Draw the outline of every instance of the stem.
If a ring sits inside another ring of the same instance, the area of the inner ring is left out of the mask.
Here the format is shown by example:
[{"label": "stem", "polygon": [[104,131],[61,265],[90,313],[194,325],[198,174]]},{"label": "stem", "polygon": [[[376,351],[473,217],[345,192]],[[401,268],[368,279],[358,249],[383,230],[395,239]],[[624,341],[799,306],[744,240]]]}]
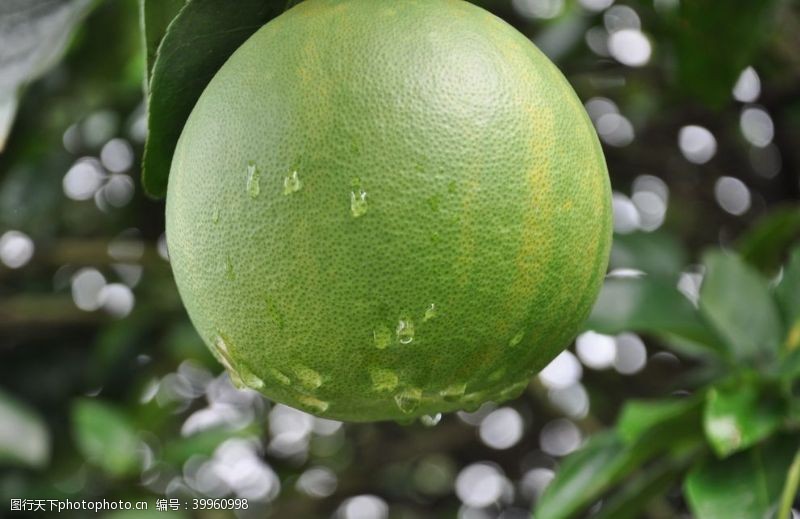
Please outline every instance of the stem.
[{"label": "stem", "polygon": [[791,519],[792,515],[792,505],[797,494],[800,483],[800,450],[798,450],[789,469],[785,485],[782,494],[779,507],[778,519]]}]

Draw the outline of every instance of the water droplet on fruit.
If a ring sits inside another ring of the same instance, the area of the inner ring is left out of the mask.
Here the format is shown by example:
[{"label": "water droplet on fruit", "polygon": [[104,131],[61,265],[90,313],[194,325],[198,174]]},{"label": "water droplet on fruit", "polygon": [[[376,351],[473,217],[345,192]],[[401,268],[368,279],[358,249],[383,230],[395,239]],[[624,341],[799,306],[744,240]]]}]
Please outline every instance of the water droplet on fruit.
[{"label": "water droplet on fruit", "polygon": [[414,326],[413,322],[409,319],[400,319],[398,323],[396,330],[396,334],[398,341],[402,344],[408,344],[412,342],[414,338]]},{"label": "water droplet on fruit", "polygon": [[236,276],[232,260],[230,255],[226,255],[225,262],[225,275],[226,279],[231,280],[235,280]]},{"label": "water droplet on fruit", "polygon": [[383,349],[387,348],[390,344],[392,340],[391,332],[387,326],[380,325],[373,330],[373,336],[375,347],[379,349]]},{"label": "water droplet on fruit", "polygon": [[260,171],[253,162],[249,162],[247,166],[247,175],[246,190],[250,197],[254,199],[258,197],[260,193]]},{"label": "water droplet on fruit", "polygon": [[527,387],[529,383],[529,379],[524,379],[506,387],[499,392],[498,396],[498,400],[502,401],[514,399],[520,396],[524,391]]},{"label": "water droplet on fruit", "polygon": [[318,372],[308,367],[301,365],[293,366],[293,371],[300,384],[309,390],[314,390],[318,388],[322,385],[322,377]]},{"label": "water droplet on fruit", "polygon": [[387,369],[376,368],[369,371],[372,382],[372,385],[375,390],[380,392],[385,391],[393,391],[398,385],[399,381],[399,377],[394,371]]},{"label": "water droplet on fruit", "polygon": [[439,394],[442,399],[446,401],[455,401],[460,399],[464,395],[466,388],[466,383],[454,383],[439,391]]},{"label": "water droplet on fruit", "polygon": [[269,318],[274,321],[279,330],[283,330],[285,326],[285,321],[283,315],[278,308],[274,300],[269,297],[265,298],[266,308],[266,312]]},{"label": "water droplet on fruit", "polygon": [[523,330],[521,330],[517,333],[509,340],[508,345],[511,347],[517,346],[521,342],[524,337],[525,333]]},{"label": "water droplet on fruit", "polygon": [[359,188],[358,192],[355,191],[351,192],[351,202],[350,206],[351,212],[353,217],[356,218],[360,217],[367,213],[368,208],[367,197],[367,193]]},{"label": "water droplet on fruit", "polygon": [[226,370],[233,385],[239,389],[242,389],[246,387],[239,372],[234,368],[234,364],[230,354],[229,347],[230,342],[223,334],[219,332],[212,342],[212,353],[215,357],[223,366]]},{"label": "water droplet on fruit", "polygon": [[422,391],[417,388],[409,387],[395,395],[394,399],[398,407],[403,413],[408,414],[412,413],[420,406],[422,395]]},{"label": "water droplet on fruit", "polygon": [[466,394],[462,397],[461,402],[465,410],[469,412],[473,412],[477,410],[484,401],[485,399],[485,394],[480,391],[476,391],[471,393]]},{"label": "water droplet on fruit", "polygon": [[421,424],[427,427],[433,427],[437,425],[441,422],[442,416],[441,412],[434,415],[423,415],[420,419]]},{"label": "water droplet on fruit", "polygon": [[250,369],[245,366],[241,366],[238,371],[241,379],[244,384],[248,387],[254,389],[260,389],[264,387],[264,381],[254,373]]},{"label": "water droplet on fruit", "polygon": [[503,367],[501,367],[489,374],[487,378],[490,382],[494,382],[498,381],[502,379],[506,372],[506,369]]},{"label": "water droplet on fruit", "polygon": [[423,322],[429,321],[437,316],[437,311],[436,307],[434,303],[431,303],[427,309],[426,310],[424,315]]},{"label": "water droplet on fruit", "polygon": [[216,224],[219,222],[220,216],[220,211],[219,207],[215,205],[212,210],[212,223]]},{"label": "water droplet on fruit", "polygon": [[269,372],[272,377],[280,383],[287,386],[291,385],[291,379],[285,374],[281,371],[274,368],[269,368]]},{"label": "water droplet on fruit", "polygon": [[320,399],[311,396],[305,395],[297,395],[296,399],[300,402],[301,406],[313,413],[324,413],[329,407],[329,403]]},{"label": "water droplet on fruit", "polygon": [[298,171],[295,170],[289,175],[284,178],[284,195],[290,195],[297,192],[302,188],[303,184],[298,175]]}]

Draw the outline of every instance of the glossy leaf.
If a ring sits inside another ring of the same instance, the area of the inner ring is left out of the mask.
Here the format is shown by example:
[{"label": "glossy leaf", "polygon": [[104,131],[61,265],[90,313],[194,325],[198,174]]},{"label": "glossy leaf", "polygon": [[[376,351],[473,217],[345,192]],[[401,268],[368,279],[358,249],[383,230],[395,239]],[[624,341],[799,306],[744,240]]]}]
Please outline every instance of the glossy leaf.
[{"label": "glossy leaf", "polygon": [[73,30],[91,6],[91,0],[66,0],[62,1],[44,0],[0,1],[0,76],[0,152],[4,147],[17,109],[19,92],[26,84],[40,76],[57,62],[67,47]]},{"label": "glossy leaf", "polygon": [[48,463],[50,456],[50,435],[45,423],[37,413],[5,392],[0,391],[0,464],[9,464],[33,467],[42,467]]},{"label": "glossy leaf", "polygon": [[672,236],[664,232],[637,232],[615,236],[613,243],[610,260],[610,269],[633,269],[640,270],[652,276],[667,278],[676,277],[687,264],[687,255],[681,244]]},{"label": "glossy leaf", "polygon": [[661,461],[639,473],[621,490],[607,500],[593,519],[634,519],[642,517],[642,512],[652,500],[664,495],[675,483],[692,460],[693,452],[678,460],[668,459]]},{"label": "glossy leaf", "polygon": [[231,54],[256,31],[272,18],[281,13],[286,4],[285,0],[239,0],[234,5],[225,0],[189,0],[169,25],[161,42],[152,68],[148,104],[148,134],[144,152],[142,184],[151,197],[165,195],[173,152],[184,125],[193,107],[208,83]]},{"label": "glossy leaf", "polygon": [[784,270],[783,277],[776,290],[776,295],[785,326],[785,336],[784,346],[787,351],[794,351],[800,349],[800,245],[792,251],[789,261]]},{"label": "glossy leaf", "polygon": [[748,229],[738,241],[738,249],[742,257],[746,262],[763,271],[773,271],[779,267],[783,255],[787,247],[800,238],[800,206],[790,206],[774,209]]},{"label": "glossy leaf", "polygon": [[706,320],[714,327],[720,337],[724,339],[730,357],[739,360],[774,357],[782,337],[782,327],[777,308],[769,290],[766,280],[736,255],[712,251],[703,258],[707,271],[700,292],[699,307]]},{"label": "glossy leaf", "polygon": [[145,48],[146,68],[146,80],[149,90],[149,84],[158,48],[166,32],[168,26],[185,4],[187,0],[139,0],[140,10],[140,24],[142,31]]},{"label": "glossy leaf", "polygon": [[139,457],[137,452],[139,441],[137,434],[124,412],[95,399],[84,399],[74,402],[72,409],[72,418],[73,436],[78,448],[86,459],[113,476],[124,476],[135,472],[139,466]]},{"label": "glossy leaf", "polygon": [[734,384],[711,388],[708,393],[703,419],[704,430],[710,444],[719,457],[725,457],[735,452],[746,449],[774,433],[781,425],[786,408],[780,400],[760,390],[755,384],[744,381],[738,381]]},{"label": "glossy leaf", "polygon": [[640,465],[644,460],[643,453],[625,446],[624,442],[613,432],[605,432],[594,435],[580,450],[566,458],[558,471],[556,476],[538,502],[534,515],[534,519],[565,519],[573,517],[579,512],[592,504],[607,490]]},{"label": "glossy leaf", "polygon": [[683,399],[646,401],[629,401],[625,406],[622,411],[616,427],[617,431],[622,439],[628,444],[640,440],[659,426],[668,424],[672,428],[689,429],[693,427],[699,431],[701,401],[697,398],[681,398]]},{"label": "glossy leaf", "polygon": [[697,519],[762,519],[771,517],[781,493],[789,466],[800,443],[799,437],[786,436],[774,439],[765,445],[759,445],[723,460],[709,458],[692,470],[685,481],[685,495],[691,510]]},{"label": "glossy leaf", "polygon": [[607,279],[584,328],[608,334],[615,334],[627,331],[647,333],[664,338],[680,352],[691,355],[707,355],[721,350],[718,340],[707,327],[690,301],[679,292],[674,281],[650,276],[631,279]]}]

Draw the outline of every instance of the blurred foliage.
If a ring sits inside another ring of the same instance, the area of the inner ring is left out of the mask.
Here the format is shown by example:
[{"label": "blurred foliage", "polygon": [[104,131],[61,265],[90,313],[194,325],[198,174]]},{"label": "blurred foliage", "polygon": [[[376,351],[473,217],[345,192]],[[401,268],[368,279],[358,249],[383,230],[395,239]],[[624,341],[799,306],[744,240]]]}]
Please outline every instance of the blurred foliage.
[{"label": "blurred foliage", "polygon": [[[0,492],[4,516],[11,498],[145,500],[152,510],[99,513],[112,518],[189,517],[446,517],[479,518],[558,517],[752,517],[797,507],[800,344],[800,250],[788,253],[800,236],[800,58],[800,8],[792,1],[711,3],[670,0],[476,0],[527,35],[558,64],[582,98],[602,140],[614,186],[615,238],[608,279],[582,336],[514,401],[442,418],[439,425],[337,424],[273,404],[252,392],[234,390],[187,320],[171,277],[163,237],[163,204],[145,197],[138,185],[145,137],[164,136],[166,161],[185,117],[208,78],[243,37],[283,6],[267,2],[237,2],[236,12],[210,0],[192,0],[172,27],[168,23],[184,2],[96,1],[74,33],[61,63],[43,59],[34,72],[10,75],[6,50],[25,46],[9,7],[44,13],[60,2],[12,0],[0,7],[0,85],[13,78],[17,116],[0,161]],[[152,511],[158,498],[247,498],[250,507],[237,512],[204,510]],[[58,49],[48,36],[70,32],[66,24],[31,40],[57,56]],[[171,111],[146,109],[142,88],[145,84]],[[151,191],[157,194],[166,179],[163,168]],[[162,38],[170,38],[161,56],[157,48]]]}]

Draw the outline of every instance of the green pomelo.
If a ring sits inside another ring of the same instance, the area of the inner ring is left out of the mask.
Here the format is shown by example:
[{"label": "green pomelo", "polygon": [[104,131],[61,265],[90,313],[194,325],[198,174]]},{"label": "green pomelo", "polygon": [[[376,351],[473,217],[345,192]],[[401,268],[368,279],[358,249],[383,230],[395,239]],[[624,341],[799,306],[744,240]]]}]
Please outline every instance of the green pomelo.
[{"label": "green pomelo", "polygon": [[236,51],[208,85],[185,126],[173,160],[167,198],[167,242],[178,287],[193,323],[236,382],[258,389],[271,399],[326,417],[354,421],[403,419],[473,407],[487,400],[503,401],[519,394],[532,376],[568,345],[592,306],[604,278],[611,238],[610,186],[601,148],[580,101],[559,71],[527,38],[481,8],[456,0],[308,0],[268,23]]}]

